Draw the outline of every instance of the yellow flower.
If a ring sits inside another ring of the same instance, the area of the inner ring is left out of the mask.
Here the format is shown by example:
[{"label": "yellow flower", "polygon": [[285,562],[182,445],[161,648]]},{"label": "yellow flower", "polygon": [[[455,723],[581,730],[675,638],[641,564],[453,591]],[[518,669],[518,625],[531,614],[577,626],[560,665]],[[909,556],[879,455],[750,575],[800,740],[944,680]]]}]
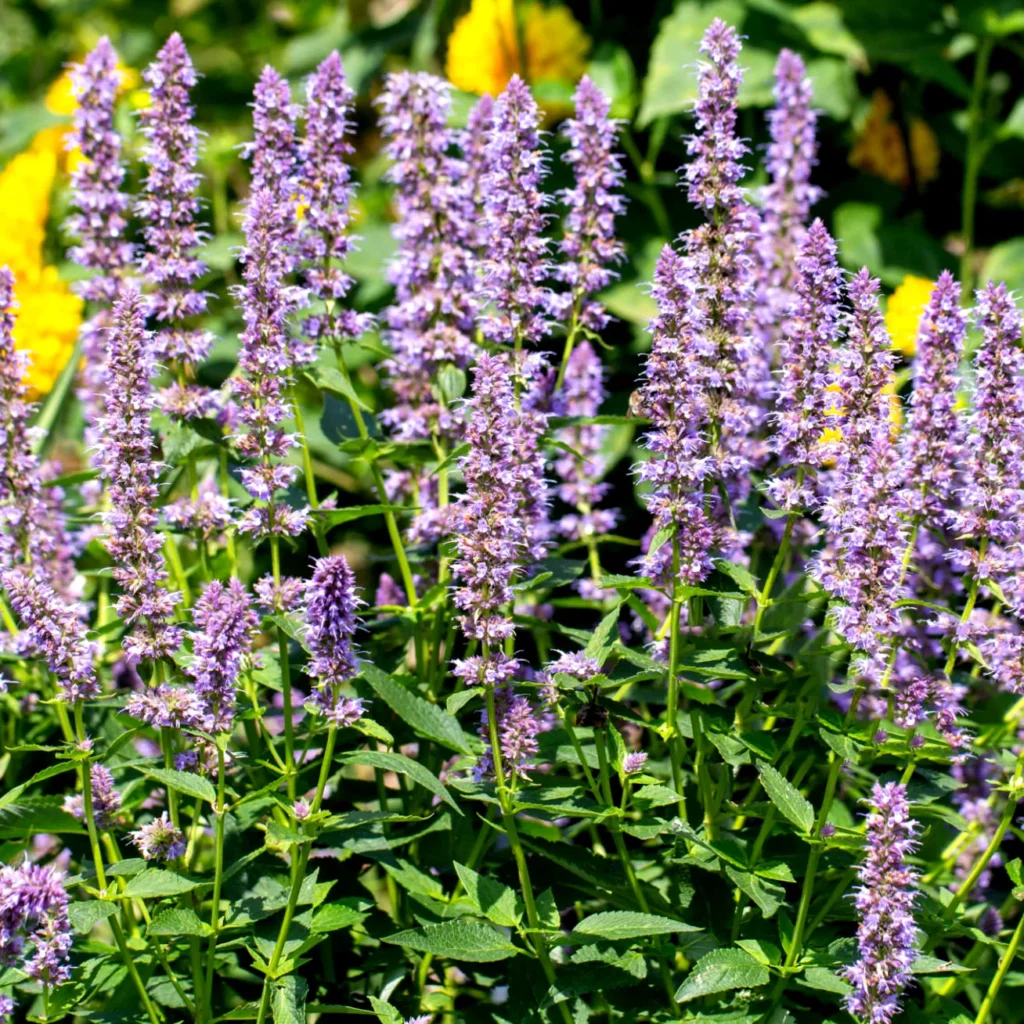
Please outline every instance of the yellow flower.
[{"label": "yellow flower", "polygon": [[[890,376],[890,381],[883,387],[882,394],[890,395],[890,403],[889,418],[891,426],[891,433],[894,438],[898,436],[901,430],[904,419],[902,404],[901,400],[896,392],[896,380],[894,376]],[[826,426],[819,437],[818,442],[821,446],[834,445],[843,439],[843,433],[841,427]],[[825,412],[825,416],[842,416],[846,410],[834,401]],[[825,469],[834,467],[836,461],[831,456],[822,459],[822,465]],[[838,394],[840,389],[838,384],[830,384],[825,387],[827,392]]]},{"label": "yellow flower", "polygon": [[26,378],[33,398],[49,391],[72,352],[82,317],[82,303],[59,278],[56,268],[44,265],[43,254],[51,192],[57,168],[57,158],[53,152],[37,151],[16,155],[0,174],[0,208],[5,210],[4,230],[0,234],[0,266],[8,266],[16,277],[15,294],[19,307],[14,333],[16,347],[29,353],[30,363]]},{"label": "yellow flower", "polygon": [[940,152],[935,133],[921,118],[912,115],[908,125],[910,156],[908,161],[907,144],[899,124],[892,120],[893,104],[885,92],[879,89],[875,91],[867,117],[860,129],[849,157],[851,165],[901,188],[909,188],[911,160],[917,185],[922,187],[937,177]]},{"label": "yellow flower", "polygon": [[532,85],[548,82],[575,83],[583,74],[590,40],[568,9],[561,5],[548,7],[535,0],[527,0],[517,6],[514,0],[473,0],[469,12],[457,21],[448,42],[446,69],[448,77],[457,88],[473,93],[497,95],[504,89],[513,74],[518,73]]},{"label": "yellow flower", "polygon": [[916,338],[922,313],[927,305],[934,285],[934,281],[911,275],[907,275],[888,300],[885,318],[886,325],[892,341],[892,347],[908,358],[914,355],[916,348]]}]

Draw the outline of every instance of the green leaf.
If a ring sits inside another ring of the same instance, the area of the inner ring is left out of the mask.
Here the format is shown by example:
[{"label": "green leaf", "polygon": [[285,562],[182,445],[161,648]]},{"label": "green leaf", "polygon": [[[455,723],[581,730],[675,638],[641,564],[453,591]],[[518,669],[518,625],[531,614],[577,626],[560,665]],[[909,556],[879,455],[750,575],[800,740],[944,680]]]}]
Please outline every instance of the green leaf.
[{"label": "green leaf", "polygon": [[372,408],[363,401],[356,391],[349,378],[336,367],[325,367],[305,374],[317,388],[333,392],[347,399],[363,411],[372,413]]},{"label": "green leaf", "polygon": [[472,750],[467,736],[456,719],[440,707],[412,692],[370,662],[363,662],[360,672],[380,698],[419,735],[436,742],[459,753],[470,754]]},{"label": "green leaf", "polygon": [[876,276],[881,270],[883,263],[882,250],[877,231],[882,227],[882,211],[878,205],[856,202],[846,202],[837,207],[833,217],[833,236],[839,240],[840,261],[847,269],[856,270],[865,265]]},{"label": "green leaf", "polygon": [[484,694],[484,687],[474,687],[449,695],[446,701],[446,709],[449,715],[457,715],[461,709],[475,697]]},{"label": "green leaf", "polygon": [[131,878],[127,884],[124,894],[126,897],[141,898],[156,898],[176,895],[193,890],[198,883],[176,873],[165,869],[150,868]]},{"label": "green leaf", "polygon": [[349,897],[326,904],[317,909],[312,919],[311,930],[316,933],[327,933],[360,924],[368,916],[367,912],[371,906],[369,902],[356,897]]},{"label": "green leaf", "polygon": [[327,527],[351,522],[366,517],[391,512],[398,514],[410,511],[406,506],[383,504],[369,504],[330,510],[323,513],[323,521]]},{"label": "green leaf", "polygon": [[922,954],[915,959],[911,966],[911,972],[916,975],[924,975],[958,973],[970,973],[975,969],[929,955]]},{"label": "green leaf", "polygon": [[388,943],[466,962],[492,962],[505,960],[516,955],[519,951],[500,932],[482,924],[461,919],[399,932],[382,940]]},{"label": "green leaf", "polygon": [[599,665],[603,664],[611,650],[618,635],[617,629],[619,616],[619,606],[617,606],[607,613],[602,619],[586,647],[584,653],[587,657],[594,658]]},{"label": "green leaf", "polygon": [[370,1001],[380,1024],[403,1024],[404,1018],[394,1006],[370,995]]},{"label": "green leaf", "polygon": [[68,917],[73,929],[82,934],[89,934],[94,926],[99,922],[117,913],[118,908],[116,903],[99,900],[90,900],[70,903],[68,907]]},{"label": "green leaf", "polygon": [[982,269],[981,278],[983,282],[993,281],[998,282],[1003,281],[1014,293],[1019,293],[1024,285],[1024,238],[1015,238],[995,246],[989,252]]},{"label": "green leaf", "polygon": [[33,426],[39,433],[33,445],[33,452],[41,458],[45,456],[56,435],[53,429],[71,392],[81,358],[82,340],[79,338],[64,368],[34,421]]},{"label": "green leaf", "polygon": [[210,931],[209,925],[201,921],[197,914],[191,909],[168,909],[155,916],[149,925],[147,931],[148,935],[171,936],[185,935],[196,936],[208,935]]},{"label": "green leaf", "polygon": [[444,801],[459,814],[463,814],[446,787],[436,776],[420,764],[401,754],[376,751],[359,751],[344,756],[345,764],[358,764],[403,774]]},{"label": "green leaf", "polygon": [[699,43],[705,31],[715,17],[720,17],[738,28],[742,26],[745,12],[743,6],[735,0],[721,0],[703,5],[693,0],[684,0],[661,22],[651,50],[647,74],[644,82],[641,107],[637,120],[637,127],[642,130],[657,118],[689,110],[696,98],[696,67]]},{"label": "green leaf", "polygon": [[608,911],[590,915],[577,924],[568,937],[568,942],[577,944],[638,938],[682,932],[698,932],[702,929],[672,919],[652,914],[629,911]]},{"label": "green leaf", "polygon": [[297,974],[290,974],[274,981],[271,999],[271,1009],[275,1024],[306,1024],[306,1011],[305,1004],[307,992],[307,981]]},{"label": "green leaf", "polygon": [[685,1002],[707,995],[743,988],[753,988],[767,984],[770,979],[769,970],[745,951],[737,948],[725,948],[711,951],[700,958],[676,993],[676,1001]]},{"label": "green leaf", "polygon": [[789,782],[775,768],[760,760],[757,764],[762,784],[771,801],[782,814],[805,833],[809,833],[814,824],[814,810],[810,802]]},{"label": "green leaf", "polygon": [[785,891],[783,887],[767,881],[750,872],[740,870],[728,865],[724,868],[727,875],[733,883],[757,905],[765,919],[770,919],[785,901]]},{"label": "green leaf", "polygon": [[845,995],[852,990],[852,986],[832,970],[824,967],[808,967],[798,980],[807,987],[840,995]]},{"label": "green leaf", "polygon": [[144,768],[146,775],[162,783],[169,788],[195,798],[205,800],[212,805],[216,803],[217,798],[215,788],[209,780],[194,773],[162,768]]},{"label": "green leaf", "polygon": [[523,912],[517,908],[516,894],[511,888],[478,873],[465,865],[455,862],[455,869],[470,901],[478,911],[494,923],[501,926],[513,928],[518,926]]},{"label": "green leaf", "polygon": [[49,766],[36,773],[24,782],[14,786],[5,793],[0,796],[0,810],[15,803],[24,791],[36,783],[57,775],[77,768],[77,763],[73,761],[67,761]]}]

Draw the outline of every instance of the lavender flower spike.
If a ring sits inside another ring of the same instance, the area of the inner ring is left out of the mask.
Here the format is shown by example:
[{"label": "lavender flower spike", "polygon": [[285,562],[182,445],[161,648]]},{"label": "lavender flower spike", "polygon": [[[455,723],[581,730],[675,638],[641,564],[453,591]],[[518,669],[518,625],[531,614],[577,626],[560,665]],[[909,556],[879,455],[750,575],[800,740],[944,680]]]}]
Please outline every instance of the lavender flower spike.
[{"label": "lavender flower spike", "polygon": [[44,576],[26,567],[19,567],[0,573],[0,581],[7,592],[11,605],[23,624],[30,647],[44,658],[56,680],[58,698],[70,702],[93,699],[100,695],[100,686],[95,673],[94,663],[97,653],[96,645],[87,639],[85,624],[77,613],[77,609],[58,594]]},{"label": "lavender flower spike", "polygon": [[64,886],[65,874],[54,866],[44,867],[26,862],[19,866],[0,865],[0,967],[19,967],[32,978],[47,986],[59,985],[71,978],[69,957],[72,941],[68,912],[68,897]]},{"label": "lavender flower spike", "polygon": [[901,496],[908,515],[928,520],[933,527],[943,527],[943,518],[956,502],[957,469],[964,439],[962,421],[956,410],[959,369],[966,332],[966,319],[960,305],[961,288],[948,271],[942,271],[921,320],[917,338],[914,385],[907,425],[902,434],[902,454],[906,484]]},{"label": "lavender flower spike", "polygon": [[854,991],[844,998],[847,1010],[856,1017],[872,1024],[888,1024],[900,1011],[900,996],[912,979],[910,968],[917,955],[914,944],[917,934],[913,914],[917,874],[905,861],[916,846],[915,838],[916,824],[910,816],[905,787],[898,783],[875,783],[871,798],[872,812],[867,819],[867,855],[859,870],[861,885],[856,894],[855,902],[860,919],[858,930],[859,960],[841,971],[854,986]]},{"label": "lavender flower spike", "polygon": [[574,169],[575,185],[560,192],[560,199],[568,208],[565,224],[565,235],[559,247],[566,260],[555,269],[555,277],[569,286],[568,309],[561,313],[563,320],[567,314],[588,330],[601,331],[609,319],[602,306],[590,297],[609,285],[618,275],[610,268],[624,259],[624,247],[615,235],[615,218],[625,211],[625,200],[620,190],[625,177],[621,155],[614,151],[617,134],[616,122],[609,118],[610,101],[588,76],[583,76],[575,92],[575,117],[566,121],[563,130],[571,145],[563,159]]},{"label": "lavender flower spike", "polygon": [[216,580],[208,584],[194,606],[193,618],[199,629],[193,641],[194,658],[186,671],[194,681],[194,693],[203,703],[202,726],[209,733],[229,731],[234,721],[235,693],[238,676],[250,654],[259,619],[252,609],[249,597],[240,581],[232,577],[226,585]]},{"label": "lavender flower spike", "polygon": [[362,603],[356,594],[354,574],[343,555],[319,558],[314,564],[314,572],[308,587],[306,610],[307,631],[306,639],[311,655],[308,671],[317,684],[311,699],[313,706],[337,726],[349,725],[361,717],[364,711],[361,699],[348,697],[340,693],[340,687],[356,674],[357,662],[351,639],[360,625],[356,610]]},{"label": "lavender flower spike", "polygon": [[551,292],[543,283],[550,273],[549,240],[543,235],[550,216],[544,212],[549,200],[540,187],[546,172],[546,155],[539,132],[541,112],[527,85],[518,75],[514,75],[495,105],[492,133],[487,148],[488,173],[485,194],[487,247],[483,262],[483,291],[493,305],[493,312],[485,316],[480,325],[486,339],[519,347],[525,342],[537,343],[548,333],[547,311],[551,308]]},{"label": "lavender flower spike", "polygon": [[143,299],[135,286],[126,286],[114,309],[107,359],[111,385],[99,444],[101,471],[109,490],[110,506],[103,516],[109,532],[108,550],[114,563],[113,575],[123,590],[115,607],[123,620],[134,627],[123,642],[128,654],[151,661],[170,656],[181,643],[181,631],[171,623],[179,597],[164,587],[167,576],[160,554],[163,542],[157,530],[158,521],[160,464],[156,461],[149,419],[154,403],[152,382],[155,366],[150,337],[143,327]]},{"label": "lavender flower spike", "polygon": [[306,132],[299,146],[298,187],[304,211],[299,230],[299,253],[310,301],[324,304],[324,308],[303,320],[303,332],[310,344],[292,341],[292,353],[295,366],[313,362],[318,344],[336,348],[345,340],[356,338],[368,328],[372,318],[338,306],[351,290],[354,281],[341,266],[354,249],[356,238],[350,232],[354,186],[348,158],[354,150],[348,138],[353,130],[352,110],[354,93],[347,83],[340,56],[334,51],[321,63],[307,83]]},{"label": "lavender flower spike", "polygon": [[106,330],[109,326],[109,307],[118,295],[123,278],[134,261],[134,247],[125,239],[130,198],[122,189],[125,173],[121,160],[122,142],[114,127],[114,108],[122,73],[117,69],[117,55],[107,37],[103,36],[81,64],[71,68],[72,91],[77,106],[67,148],[78,149],[83,157],[71,176],[72,201],[76,211],[66,221],[65,228],[78,242],[67,251],[72,262],[95,273],[75,287],[79,295],[102,308],[81,327],[83,368],[79,398],[84,402],[88,444],[94,444],[103,409],[103,396],[106,386],[105,358]]},{"label": "lavender flower spike", "polygon": [[836,244],[818,218],[810,227],[799,251],[795,284],[796,298],[787,315],[787,322],[780,348],[782,363],[778,386],[775,417],[777,428],[771,443],[782,465],[792,468],[803,480],[800,484],[790,476],[777,475],[769,482],[768,493],[779,506],[786,509],[808,509],[814,501],[816,490],[805,478],[825,462],[827,455],[822,439],[832,409],[828,389],[832,381],[831,364],[834,358],[838,332],[841,274],[836,261]]},{"label": "lavender flower spike", "polygon": [[[295,197],[298,171],[298,151],[296,125],[302,109],[292,101],[289,83],[272,66],[266,65],[263,70],[254,90],[253,113],[254,140],[242,146],[242,157],[252,160],[252,174],[251,193],[267,189],[280,198],[289,199]],[[294,211],[289,226],[294,229],[295,218]]]},{"label": "lavender flower spike", "polygon": [[166,810],[159,816],[130,834],[130,839],[145,860],[171,861],[183,856],[186,850],[186,844],[183,832],[172,823]]},{"label": "lavender flower spike", "polygon": [[[528,698],[515,694],[511,686],[506,689],[498,690],[495,695],[496,729],[501,755],[504,778],[513,774],[525,779],[529,767],[537,756],[538,748],[537,736],[542,729]],[[481,720],[478,732],[488,746],[474,768],[474,777],[478,780],[497,778],[490,741],[490,728],[486,707],[481,713]]]},{"label": "lavender flower spike", "polygon": [[811,172],[816,164],[816,114],[811,106],[813,91],[803,60],[789,49],[780,52],[775,69],[775,106],[767,117],[771,141],[767,149],[765,162],[771,181],[763,190],[762,230],[760,243],[773,326],[780,324],[792,295],[799,251],[803,241],[810,209],[821,196],[821,190],[810,183]]},{"label": "lavender flower spike", "polygon": [[[105,766],[94,762],[90,769],[93,811],[96,825],[102,831],[110,830],[116,822],[117,814],[121,807],[121,796],[114,784],[113,776]],[[84,820],[84,798],[80,793],[64,798],[63,810],[79,820]]]}]

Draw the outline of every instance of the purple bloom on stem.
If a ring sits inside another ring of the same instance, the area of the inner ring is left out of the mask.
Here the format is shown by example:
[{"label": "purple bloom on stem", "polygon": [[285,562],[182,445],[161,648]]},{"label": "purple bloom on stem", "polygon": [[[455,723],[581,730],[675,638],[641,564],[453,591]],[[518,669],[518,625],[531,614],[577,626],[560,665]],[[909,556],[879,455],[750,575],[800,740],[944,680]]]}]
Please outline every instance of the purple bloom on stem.
[{"label": "purple bloom on stem", "polygon": [[60,596],[46,579],[24,566],[2,572],[0,578],[14,611],[21,620],[31,648],[45,660],[56,681],[58,699],[70,702],[93,699],[100,695],[100,686],[95,673],[94,663],[97,653],[96,645],[86,637],[86,626],[77,613],[77,609]]},{"label": "purple bloom on stem", "polygon": [[143,300],[136,288],[126,285],[113,311],[113,326],[110,332],[107,363],[111,385],[99,443],[101,471],[109,490],[109,510],[103,514],[109,535],[108,550],[114,563],[113,576],[123,590],[116,604],[118,614],[133,628],[123,642],[128,654],[151,661],[170,656],[180,645],[181,631],[171,623],[179,596],[164,587],[167,575],[160,554],[164,541],[157,531],[159,499],[158,481],[160,465],[156,460],[149,419],[154,403],[152,380],[155,370],[151,339],[143,327]]},{"label": "purple bloom on stem", "polygon": [[932,526],[943,526],[943,517],[955,502],[956,476],[964,439],[962,423],[956,409],[959,368],[966,332],[966,319],[960,305],[961,288],[948,271],[942,271],[921,320],[916,346],[914,385],[907,424],[902,434],[901,454],[903,459],[906,485],[901,496],[907,514],[927,519]]},{"label": "purple bloom on stem", "polygon": [[622,770],[625,775],[629,775],[638,773],[643,770],[648,759],[648,754],[645,752],[629,752],[623,760]]},{"label": "purple bloom on stem", "polygon": [[192,619],[199,628],[193,639],[194,659],[186,671],[194,681],[194,693],[204,703],[203,727],[206,732],[228,732],[233,725],[237,679],[251,653],[254,635],[259,626],[259,618],[252,609],[249,597],[240,581],[232,577],[226,585],[216,580],[209,583],[195,603]]},{"label": "purple bloom on stem", "polygon": [[126,701],[125,710],[128,715],[156,728],[199,727],[206,710],[205,704],[191,687],[161,685],[131,694]]},{"label": "purple bloom on stem", "polygon": [[458,142],[464,158],[463,193],[469,224],[474,227],[471,248],[478,258],[482,256],[487,246],[488,230],[486,213],[489,165],[489,141],[493,127],[495,103],[490,95],[482,95],[470,111],[465,130],[458,134]]},{"label": "purple bloom on stem", "polygon": [[65,874],[54,866],[43,867],[26,862],[19,866],[0,865],[0,967],[21,967],[31,977],[47,986],[59,985],[71,977],[69,957],[72,939],[68,915],[68,897],[64,887]]},{"label": "purple bloom on stem", "polygon": [[254,140],[242,146],[242,156],[252,161],[251,193],[267,190],[279,198],[293,200],[287,235],[288,244],[293,244],[296,219],[294,200],[297,189],[298,162],[297,123],[302,108],[293,102],[288,81],[275,69],[268,64],[263,70],[254,90],[253,113]]},{"label": "purple bloom on stem", "polygon": [[610,101],[588,76],[583,76],[574,94],[575,116],[564,123],[563,132],[571,145],[563,159],[574,171],[575,185],[561,191],[559,197],[568,210],[565,220],[564,237],[559,247],[566,260],[556,267],[554,277],[570,286],[570,292],[559,300],[561,319],[569,317],[592,331],[601,331],[609,319],[603,307],[591,297],[606,287],[619,275],[610,268],[624,260],[624,247],[615,235],[615,218],[625,211],[625,200],[620,191],[625,177],[621,155],[614,151],[617,138],[617,124],[609,117]]},{"label": "purple bloom on stem", "polygon": [[0,1024],[9,1024],[12,1020],[16,1004],[11,996],[4,994],[0,994]]},{"label": "purple bloom on stem", "polygon": [[867,819],[867,854],[859,870],[861,885],[856,894],[855,903],[860,920],[858,931],[859,960],[841,972],[854,986],[854,991],[843,999],[848,1012],[872,1024],[888,1024],[900,1011],[899,997],[912,980],[911,966],[917,955],[915,944],[917,933],[913,915],[918,874],[906,863],[906,858],[916,847],[916,824],[910,816],[905,786],[897,783],[875,783],[871,799],[872,810]]},{"label": "purple bloom on stem", "polygon": [[783,466],[794,471],[801,482],[789,476],[776,476],[769,482],[768,492],[781,508],[810,508],[817,490],[804,478],[821,466],[828,453],[828,446],[821,441],[833,409],[828,389],[833,379],[831,364],[835,358],[840,306],[841,273],[836,261],[836,245],[821,220],[817,218],[807,231],[796,261],[795,300],[787,313],[780,346],[781,362],[775,416],[777,427],[771,443]]},{"label": "purple bloom on stem", "polygon": [[495,104],[493,124],[487,150],[488,172],[484,191],[487,245],[483,263],[483,292],[493,305],[493,312],[484,315],[480,326],[486,339],[507,344],[536,343],[546,336],[550,325],[546,317],[552,303],[551,291],[543,283],[550,274],[549,241],[543,234],[550,218],[545,210],[550,198],[541,190],[547,159],[540,135],[541,112],[526,83],[515,74]]},{"label": "purple bloom on stem", "polygon": [[213,338],[206,330],[186,328],[185,322],[206,312],[206,295],[193,286],[206,270],[206,265],[194,255],[207,236],[195,224],[200,209],[197,193],[201,178],[195,169],[198,157],[199,130],[192,123],[195,112],[189,95],[198,78],[181,36],[175,31],[143,74],[150,89],[151,104],[140,113],[141,131],[147,141],[142,157],[147,169],[143,193],[137,204],[137,212],[144,222],[145,251],[140,261],[140,271],[154,288],[147,301],[147,313],[161,325],[153,340],[157,358],[174,360],[191,367],[206,358]]},{"label": "purple bloom on stem", "polygon": [[[97,828],[104,832],[116,825],[117,814],[121,807],[121,796],[114,784],[113,776],[105,766],[95,763],[90,768],[90,773],[94,818]],[[84,799],[81,793],[64,797],[63,810],[79,820],[84,820]]]},{"label": "purple bloom on stem", "polygon": [[95,273],[75,287],[80,296],[102,308],[81,327],[83,367],[79,397],[84,401],[89,443],[93,443],[102,413],[107,382],[105,368],[106,331],[110,324],[108,308],[118,295],[123,277],[134,261],[134,246],[126,240],[127,216],[131,200],[122,189],[125,173],[121,160],[122,142],[114,127],[114,109],[122,74],[117,65],[117,55],[107,37],[103,36],[81,64],[71,67],[72,94],[77,104],[68,148],[80,150],[81,159],[71,176],[73,212],[64,227],[78,242],[67,251],[70,261]]},{"label": "purple bloom on stem", "polygon": [[311,697],[312,704],[332,722],[340,726],[349,725],[362,716],[364,710],[360,699],[346,697],[339,692],[341,686],[357,673],[357,660],[352,644],[352,637],[361,624],[356,611],[362,603],[356,594],[354,575],[344,556],[336,555],[317,559],[307,593],[306,612],[306,643],[312,655],[307,670],[317,685]]},{"label": "purple bloom on stem", "polygon": [[810,208],[821,196],[821,190],[810,183],[811,173],[817,162],[816,127],[817,116],[812,107],[813,89],[802,58],[784,48],[779,54],[775,68],[775,107],[769,112],[767,120],[771,141],[767,148],[765,164],[772,181],[763,189],[762,229],[759,245],[769,342],[777,339],[793,295],[798,264],[798,255],[803,243]]},{"label": "purple bloom on stem", "polygon": [[183,856],[186,850],[186,844],[183,832],[172,823],[166,810],[160,816],[129,834],[131,842],[137,847],[144,860],[171,861]]},{"label": "purple bloom on stem", "polygon": [[454,154],[457,133],[446,125],[451,103],[449,84],[433,75],[405,73],[389,75],[379,100],[381,129],[392,164],[385,176],[395,187],[396,223],[391,230],[399,245],[388,274],[396,289],[396,302],[386,310],[387,336],[393,355],[386,365],[398,404],[381,416],[399,439],[459,438],[463,419],[437,390],[437,374],[447,365],[466,368],[476,352],[472,338],[476,316],[475,281],[477,232],[466,161]]},{"label": "purple bloom on stem", "polygon": [[[500,748],[503,773],[507,780],[512,773],[524,779],[528,777],[527,772],[538,753],[537,736],[541,730],[541,725],[528,699],[521,695],[517,695],[509,688],[495,692],[496,717],[498,744]],[[495,767],[490,742],[489,723],[486,708],[481,711],[481,721],[478,732],[489,746],[475,766],[474,775],[478,780],[495,778]]]}]

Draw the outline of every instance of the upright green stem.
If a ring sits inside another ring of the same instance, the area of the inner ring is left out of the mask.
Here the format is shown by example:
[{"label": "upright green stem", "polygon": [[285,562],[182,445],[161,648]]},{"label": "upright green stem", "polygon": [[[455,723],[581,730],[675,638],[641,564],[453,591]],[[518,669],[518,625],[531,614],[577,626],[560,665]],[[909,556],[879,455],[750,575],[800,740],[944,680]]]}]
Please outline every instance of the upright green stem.
[{"label": "upright green stem", "polygon": [[215,867],[210,926],[211,930],[207,954],[205,989],[206,995],[206,1007],[211,1020],[213,1016],[212,1007],[213,979],[219,930],[220,912],[220,898],[223,878],[224,852],[226,769],[224,748],[219,741],[217,746],[218,768],[216,820],[215,833]]},{"label": "upright green stem", "polygon": [[974,1020],[974,1024],[985,1024],[991,1012],[993,1004],[1015,958],[1024,932],[1024,916],[1023,914],[1000,961],[998,970],[992,980],[982,1003]]},{"label": "upright green stem", "polygon": [[685,820],[686,811],[683,793],[683,778],[677,719],[679,698],[678,667],[680,640],[680,626],[679,622],[681,607],[678,578],[680,554],[678,538],[674,536],[672,559],[672,599],[669,612],[670,618],[670,643],[668,669],[668,690],[666,716],[666,737],[668,745],[674,786],[680,797],[679,808],[679,816]]},{"label": "upright green stem", "polygon": [[[771,597],[776,581],[784,566],[788,555],[796,522],[799,517],[799,511],[791,510],[788,514],[783,536],[778,550],[771,566],[764,585],[759,594],[753,627],[753,640],[757,640],[764,615],[771,603]],[[797,472],[796,481],[797,489],[802,485],[805,473],[804,467],[800,467]]]},{"label": "upright green stem", "polygon": [[[319,507],[319,501],[317,497],[315,475],[308,441],[304,425],[304,419],[296,386],[290,387],[290,395],[293,408],[293,415],[299,436],[302,455],[304,477],[309,505],[315,512]],[[323,521],[318,517],[313,517],[313,533],[321,558],[329,553],[324,534]]]},{"label": "upright green stem", "polygon": [[[282,696],[287,774],[286,782],[289,799],[294,801],[296,797],[296,766],[294,753],[295,747],[289,653],[289,638],[284,629],[278,625],[277,632],[282,690]],[[281,578],[279,544],[278,536],[274,535],[270,538],[271,548],[272,570],[275,589],[279,587]]]},{"label": "upright green stem", "polygon": [[984,94],[987,86],[989,60],[994,46],[994,38],[984,37],[979,40],[968,112],[967,142],[962,200],[962,219],[963,249],[960,274],[965,299],[969,300],[973,290],[975,217],[978,179],[985,149],[981,139]]},{"label": "upright green stem", "polygon": [[[971,583],[966,603],[959,622],[960,626],[964,625],[972,614],[977,602],[981,580],[979,576],[975,575]],[[960,642],[956,634],[951,644],[949,655],[944,667],[944,674],[948,677],[954,667],[960,647]],[[987,548],[987,538],[981,542],[979,549],[979,560],[984,559]]]}]

